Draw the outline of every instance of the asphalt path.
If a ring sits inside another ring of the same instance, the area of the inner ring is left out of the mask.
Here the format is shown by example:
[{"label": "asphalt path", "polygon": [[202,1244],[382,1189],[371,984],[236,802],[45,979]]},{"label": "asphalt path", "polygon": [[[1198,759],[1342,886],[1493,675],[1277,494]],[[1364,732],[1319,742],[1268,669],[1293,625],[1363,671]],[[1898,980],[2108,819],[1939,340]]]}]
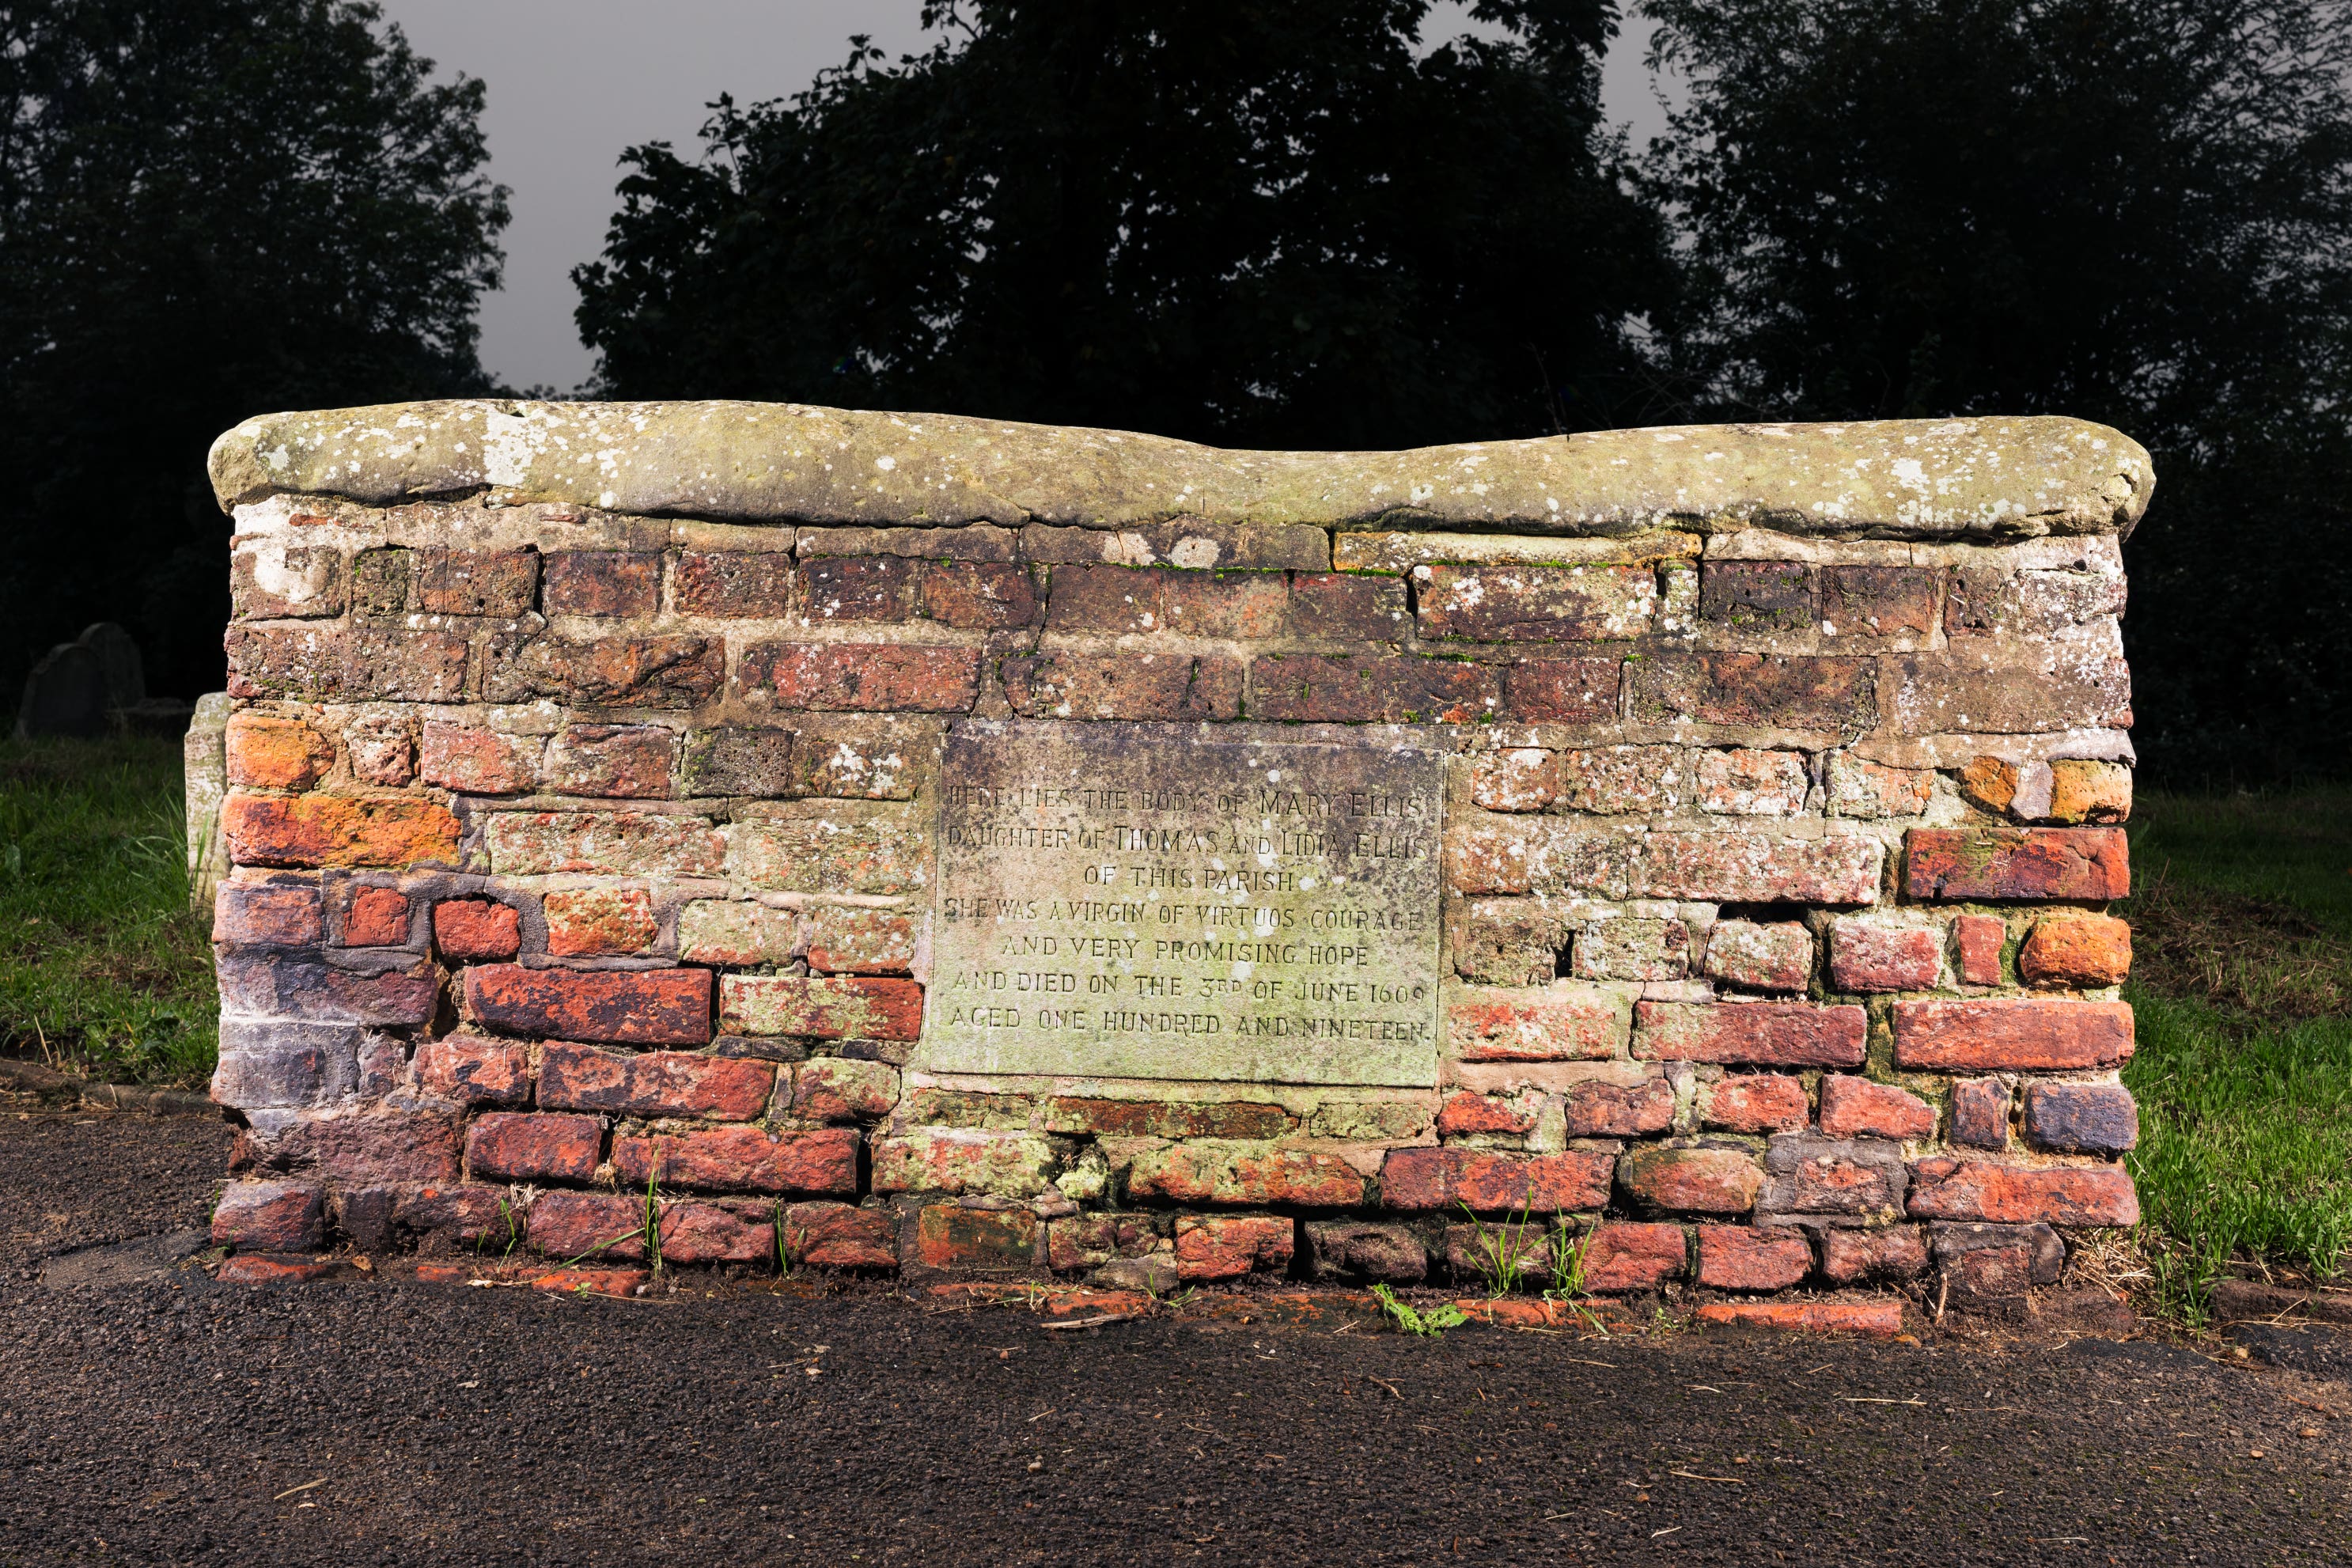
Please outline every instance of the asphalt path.
[{"label": "asphalt path", "polygon": [[1142,1558],[1296,1563],[2273,1564],[2352,1562],[2352,1364],[2342,1337],[2269,1329],[2221,1346],[1954,1323],[1914,1344],[1664,1327],[1610,1336],[1470,1327],[1421,1342],[1337,1317],[1298,1325],[1181,1316],[1052,1331],[1034,1315],[876,1286],[772,1291],[709,1279],[631,1302],[406,1281],[390,1259],[366,1276],[281,1286],[217,1285],[190,1258],[226,1153],[226,1131],[204,1121],[34,1115],[0,1118],[0,1564],[114,1561],[177,1563],[1104,1563]]}]

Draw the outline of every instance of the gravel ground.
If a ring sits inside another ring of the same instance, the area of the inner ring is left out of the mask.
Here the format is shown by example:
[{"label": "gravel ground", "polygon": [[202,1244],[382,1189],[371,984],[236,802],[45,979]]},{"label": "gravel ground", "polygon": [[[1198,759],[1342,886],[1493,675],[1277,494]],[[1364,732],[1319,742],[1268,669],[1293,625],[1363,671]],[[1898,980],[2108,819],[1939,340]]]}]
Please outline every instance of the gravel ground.
[{"label": "gravel ground", "polygon": [[0,1306],[7,1337],[0,1391],[0,1562],[589,1563],[662,1561],[1092,1563],[1131,1554],[1276,1562],[2340,1563],[2352,1533],[2352,1395],[2340,1336],[2273,1335],[2215,1359],[2179,1344],[1967,1331],[1913,1346],[1718,1331],[1598,1337],[1465,1328],[1434,1343],[1316,1327],[1155,1320],[1051,1333],[1021,1310],[955,1309],[877,1287],[812,1297],[723,1287],[631,1302],[356,1279],[281,1287],[220,1286],[169,1258],[193,1244],[226,1150],[224,1130],[194,1121],[0,1118]]}]

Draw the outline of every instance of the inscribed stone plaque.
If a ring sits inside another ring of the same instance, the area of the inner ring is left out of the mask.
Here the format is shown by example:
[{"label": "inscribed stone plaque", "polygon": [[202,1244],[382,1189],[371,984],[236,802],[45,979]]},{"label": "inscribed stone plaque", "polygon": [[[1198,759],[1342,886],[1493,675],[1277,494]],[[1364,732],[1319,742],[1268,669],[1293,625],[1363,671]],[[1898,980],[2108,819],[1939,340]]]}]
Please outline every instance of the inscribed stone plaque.
[{"label": "inscribed stone plaque", "polygon": [[1200,731],[1077,723],[970,721],[949,736],[944,760],[934,946],[921,1065],[932,1071],[1423,1087],[1435,1082],[1442,773],[1439,756],[1385,742],[1332,744],[1200,739]]}]

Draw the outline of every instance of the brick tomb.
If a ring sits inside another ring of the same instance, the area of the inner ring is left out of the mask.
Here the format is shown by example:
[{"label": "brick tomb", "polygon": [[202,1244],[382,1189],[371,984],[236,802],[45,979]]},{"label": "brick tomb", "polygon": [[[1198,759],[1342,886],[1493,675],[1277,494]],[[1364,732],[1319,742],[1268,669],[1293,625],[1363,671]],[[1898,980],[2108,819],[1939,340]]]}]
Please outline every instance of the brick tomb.
[{"label": "brick tomb", "polygon": [[447,403],[267,417],[222,437],[212,474],[236,528],[217,954],[225,1017],[215,1097],[244,1127],[215,1235],[241,1249],[522,1247],[556,1260],[1050,1274],[1152,1287],[1276,1274],[1412,1281],[1474,1273],[1478,1215],[1578,1243],[1588,1289],[2020,1291],[2054,1278],[2070,1237],[2136,1221],[2124,924],[2131,754],[2120,542],[2148,499],[2147,455],[2116,432],[2062,418],[1636,431],[1383,454],[1238,454],[1101,432],[774,405]]}]

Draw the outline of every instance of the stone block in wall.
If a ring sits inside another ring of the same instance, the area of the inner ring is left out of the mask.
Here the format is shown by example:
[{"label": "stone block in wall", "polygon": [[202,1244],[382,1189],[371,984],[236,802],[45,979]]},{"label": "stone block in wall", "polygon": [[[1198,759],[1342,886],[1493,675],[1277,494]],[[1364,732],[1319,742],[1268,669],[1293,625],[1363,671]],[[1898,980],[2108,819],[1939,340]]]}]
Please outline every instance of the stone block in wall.
[{"label": "stone block in wall", "polygon": [[789,729],[729,726],[687,731],[683,742],[680,774],[683,793],[689,796],[784,797],[803,793],[794,756],[795,732]]},{"label": "stone block in wall", "polygon": [[233,883],[221,886],[215,897],[211,941],[222,945],[302,947],[320,945],[326,939],[320,889],[312,883],[283,884]]},{"label": "stone block in wall", "polygon": [[1275,1139],[1298,1131],[1298,1119],[1277,1102],[1250,1100],[1107,1099],[1076,1096],[1055,1096],[1045,1100],[1041,1123],[1047,1131],[1102,1137],[1192,1139],[1251,1142]]},{"label": "stone block in wall", "polygon": [[1321,528],[1313,525],[1233,523],[1195,518],[1115,530],[1033,522],[1020,530],[1018,550],[1022,560],[1055,564],[1108,563],[1130,567],[1170,566],[1191,570],[1234,567],[1323,572],[1331,568],[1329,535]]},{"label": "stone block in wall", "polygon": [[930,834],[909,813],[887,806],[843,803],[800,808],[790,814],[741,816],[723,829],[727,874],[752,888],[777,891],[886,897],[919,891],[929,886]]},{"label": "stone block in wall", "polygon": [[227,783],[239,787],[296,791],[307,790],[331,770],[336,755],[333,742],[310,724],[300,720],[247,711],[232,715],[225,727],[225,752]]},{"label": "stone block in wall", "polygon": [[1941,977],[1944,937],[1940,929],[1899,925],[1866,919],[1841,919],[1832,922],[1830,932],[1830,981],[1834,989],[1850,994],[1934,990]]},{"label": "stone block in wall", "polygon": [[259,1171],[351,1181],[412,1183],[455,1183],[459,1175],[459,1130],[454,1119],[441,1113],[362,1107],[302,1115],[256,1142],[255,1163]]},{"label": "stone block in wall", "polygon": [[1398,642],[1412,635],[1413,624],[1404,584],[1393,579],[1341,574],[1300,574],[1291,579],[1287,629],[1292,636],[1311,640],[1365,642]]},{"label": "stone block in wall", "polygon": [[1889,714],[1895,730],[1904,734],[2021,734],[2110,727],[2129,728],[2131,694],[2128,671],[2120,655],[2093,663],[2049,653],[2042,663],[2018,663],[2000,653],[1979,654],[1957,647],[1948,654],[1908,654],[1889,660],[1894,694]]},{"label": "stone block in wall", "polygon": [[1640,835],[1628,829],[1549,816],[1464,816],[1446,826],[1444,843],[1444,869],[1447,888],[1461,894],[1580,894],[1617,900],[1627,896],[1630,869],[1643,847]]},{"label": "stone block in wall", "polygon": [[1678,1143],[1637,1145],[1615,1162],[1615,1181],[1633,1203],[1649,1211],[1716,1215],[1746,1213],[1754,1208],[1766,1180],[1762,1164],[1748,1148]]},{"label": "stone block in wall", "polygon": [[1675,1105],[1674,1087],[1663,1078],[1650,1078],[1632,1086],[1591,1079],[1572,1085],[1561,1098],[1564,1135],[1571,1138],[1649,1136],[1663,1132],[1672,1125]]},{"label": "stone block in wall", "polygon": [[214,1102],[243,1111],[329,1106],[352,1098],[361,1090],[360,1055],[367,1032],[355,1024],[303,1022],[281,1018],[254,1018],[231,1016],[221,1019],[218,1056],[209,1091]]},{"label": "stone block in wall", "polygon": [[1979,1148],[2004,1149],[2008,1145],[2012,1092],[2007,1081],[1995,1078],[1955,1080],[1952,1087],[1951,1115],[1948,1134],[1950,1142]]},{"label": "stone block in wall", "polygon": [[[1055,1218],[1048,1226],[1047,1255],[1049,1266],[1057,1272],[1074,1272],[1097,1268],[1118,1259],[1141,1258],[1171,1250],[1171,1243],[1163,1231],[1166,1222],[1150,1215],[1136,1213],[1090,1213]],[[1234,1222],[1264,1226],[1268,1216],[1228,1215]],[[1279,1220],[1286,1241],[1291,1221]],[[1196,1224],[1204,1216],[1192,1216]],[[1247,1259],[1241,1272],[1248,1272]]]},{"label": "stone block in wall", "polygon": [[530,792],[539,783],[539,763],[544,744],[543,736],[509,734],[491,728],[428,720],[423,724],[417,774],[425,783],[471,795],[514,795]]},{"label": "stone block in wall", "polygon": [[795,567],[790,555],[760,552],[713,552],[688,551],[681,553],[676,572],[674,591],[677,610],[682,616],[754,620],[782,620],[792,613]]},{"label": "stone block in wall", "polygon": [[1688,972],[1689,927],[1683,920],[1619,916],[1585,921],[1576,929],[1573,939],[1571,972],[1579,978],[1598,981],[1667,981],[1682,979]]},{"label": "stone block in wall", "polygon": [[1811,784],[1805,753],[1769,749],[1738,748],[1703,751],[1698,755],[1698,803],[1701,810],[1711,815],[1744,816],[1794,817],[1804,814]]},{"label": "stone block in wall", "polygon": [[1953,921],[1956,974],[1962,984],[1990,986],[2003,983],[2002,956],[2007,938],[2005,923],[1998,917],[1981,915],[1961,915]]},{"label": "stone block in wall", "polygon": [[216,956],[215,970],[225,1016],[330,1023],[415,1026],[431,1021],[439,998],[439,978],[430,963],[400,952],[382,961],[358,954],[325,957],[299,952],[228,951]]},{"label": "stone block in wall", "polygon": [[546,788],[559,794],[604,798],[661,799],[672,795],[672,773],[677,742],[674,731],[656,725],[566,725],[550,740],[541,763]]},{"label": "stone block in wall", "polygon": [[1643,836],[1627,873],[1626,892],[1630,897],[1734,902],[1799,902],[1834,905],[1867,904],[1877,897],[1884,850],[1876,841],[1856,834],[1832,833],[1821,837],[1787,837],[1727,829],[1714,830],[1654,830]]}]

